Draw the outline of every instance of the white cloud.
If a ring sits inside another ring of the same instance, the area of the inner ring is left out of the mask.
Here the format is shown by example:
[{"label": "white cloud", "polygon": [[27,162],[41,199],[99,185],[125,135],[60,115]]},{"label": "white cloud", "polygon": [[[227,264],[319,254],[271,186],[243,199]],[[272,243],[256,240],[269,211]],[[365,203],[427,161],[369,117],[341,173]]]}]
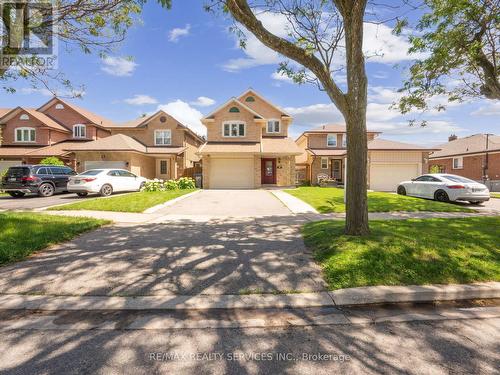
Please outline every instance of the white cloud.
[{"label": "white cloud", "polygon": [[200,120],[203,116],[201,112],[196,109],[192,107],[187,103],[179,99],[174,101],[164,104],[158,106],[156,110],[163,110],[168,113],[176,119],[183,124],[188,126],[192,130],[197,133],[201,135],[206,135],[206,129]]},{"label": "white cloud", "polygon": [[427,121],[426,126],[422,126],[418,125],[410,126],[407,121],[384,122],[380,122],[376,119],[372,122],[369,118],[367,121],[367,129],[384,132],[381,137],[387,136],[418,135],[433,135],[429,138],[435,138],[436,135],[447,135],[466,131],[466,130],[448,121],[442,120],[433,120]]},{"label": "white cloud", "polygon": [[158,103],[157,99],[154,98],[148,95],[138,94],[137,94],[130,98],[124,99],[124,102],[131,105],[141,105],[152,104],[156,104]]},{"label": "white cloud", "polygon": [[293,83],[293,81],[291,78],[284,74],[279,72],[274,72],[271,74],[271,78],[274,80],[280,81],[282,82]]},{"label": "white cloud", "polygon": [[328,123],[335,123],[337,122],[344,123],[343,117],[332,102],[328,104],[317,104],[301,107],[288,107],[284,108],[284,111],[290,114],[294,119],[294,123],[300,126],[305,126],[309,128],[322,125]]},{"label": "white cloud", "polygon": [[178,42],[181,37],[189,36],[190,32],[191,26],[190,24],[186,24],[184,28],[175,28],[169,31],[168,40],[175,43]]},{"label": "white cloud", "polygon": [[189,103],[189,104],[194,106],[205,107],[210,106],[216,103],[217,102],[213,99],[208,97],[203,96],[199,96],[196,100]]},{"label": "white cloud", "polygon": [[19,93],[28,95],[35,94],[39,94],[45,96],[51,96],[55,95],[49,90],[45,88],[35,88],[29,87],[27,88],[22,88],[18,90]]},{"label": "white cloud", "polygon": [[111,75],[116,76],[131,76],[138,64],[137,64],[129,59],[122,57],[114,57],[108,56],[104,58],[103,57],[102,61],[104,65],[100,68],[105,72]]},{"label": "white cloud", "polygon": [[492,101],[487,104],[488,105],[482,106],[476,110],[471,113],[472,115],[481,116],[500,116],[500,102],[496,101]]}]

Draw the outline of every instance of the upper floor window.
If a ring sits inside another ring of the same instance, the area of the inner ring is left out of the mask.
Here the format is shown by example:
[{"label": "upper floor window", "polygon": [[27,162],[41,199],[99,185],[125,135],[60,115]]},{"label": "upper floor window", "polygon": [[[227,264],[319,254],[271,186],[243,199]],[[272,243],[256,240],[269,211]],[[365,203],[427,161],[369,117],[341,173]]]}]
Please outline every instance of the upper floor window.
[{"label": "upper floor window", "polygon": [[337,147],[337,134],[328,134],[327,137],[327,146],[330,147]]},{"label": "upper floor window", "polygon": [[172,130],[169,129],[165,130],[155,130],[155,145],[170,145],[171,143],[171,131]]},{"label": "upper floor window", "polygon": [[63,104],[59,103],[55,105],[55,109],[60,110],[64,109],[64,108]]},{"label": "upper floor window", "polygon": [[238,107],[231,107],[229,110],[229,112],[234,113],[239,113],[240,111]]},{"label": "upper floor window", "polygon": [[246,132],[245,125],[244,123],[238,122],[223,123],[223,136],[226,137],[244,137]]},{"label": "upper floor window", "polygon": [[279,133],[280,131],[280,121],[278,120],[269,120],[267,124],[267,133]]},{"label": "upper floor window", "polygon": [[255,102],[255,98],[253,96],[249,96],[244,100],[247,102]]},{"label": "upper floor window", "polygon": [[342,147],[345,147],[343,148],[347,147],[347,134],[342,134]]},{"label": "upper floor window", "polygon": [[35,142],[36,136],[36,130],[33,128],[21,127],[23,128],[16,128],[15,133],[15,141],[18,142]]},{"label": "upper floor window", "polygon": [[86,126],[81,124],[77,124],[73,126],[73,137],[76,138],[85,138],[86,136]]},{"label": "upper floor window", "polygon": [[29,116],[27,114],[23,114],[18,118],[21,120],[29,120]]},{"label": "upper floor window", "polygon": [[462,169],[463,167],[463,157],[456,157],[458,158],[453,158],[453,169]]}]

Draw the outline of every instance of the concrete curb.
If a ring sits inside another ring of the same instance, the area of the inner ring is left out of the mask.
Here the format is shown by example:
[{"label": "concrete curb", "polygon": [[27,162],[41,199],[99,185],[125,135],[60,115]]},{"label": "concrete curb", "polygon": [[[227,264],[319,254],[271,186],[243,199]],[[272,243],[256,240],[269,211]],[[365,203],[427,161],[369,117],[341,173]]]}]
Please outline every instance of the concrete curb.
[{"label": "concrete curb", "polygon": [[318,214],[318,211],[311,206],[305,202],[281,190],[270,190],[271,193],[278,199],[294,214],[305,214],[303,213],[312,214]]},{"label": "concrete curb", "polygon": [[142,212],[144,214],[150,214],[155,212],[161,209],[172,205],[182,200],[198,193],[202,191],[201,189],[195,191],[181,196],[168,201],[163,203],[149,208]]},{"label": "concrete curb", "polygon": [[500,298],[500,282],[481,283],[460,285],[397,286],[382,286],[345,289],[329,292],[286,294],[275,295],[269,294],[235,295],[200,295],[192,296],[180,295],[160,296],[112,297],[100,296],[54,296],[7,294],[0,295],[0,310],[16,309],[39,310],[178,310],[201,309],[236,309],[330,307],[392,303],[445,301],[475,299],[487,299]]}]

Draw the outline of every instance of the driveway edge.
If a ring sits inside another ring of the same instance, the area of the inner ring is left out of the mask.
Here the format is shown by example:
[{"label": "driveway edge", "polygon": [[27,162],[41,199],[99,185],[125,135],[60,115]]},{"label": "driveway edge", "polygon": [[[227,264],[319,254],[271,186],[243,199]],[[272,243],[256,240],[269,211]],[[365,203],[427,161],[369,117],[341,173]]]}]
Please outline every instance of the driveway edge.
[{"label": "driveway edge", "polygon": [[178,197],[160,204],[149,208],[142,212],[144,214],[150,214],[155,212],[161,209],[172,205],[180,201],[198,193],[202,191],[202,189],[199,189],[195,191]]},{"label": "driveway edge", "polygon": [[318,211],[311,206],[307,203],[281,190],[268,190],[279,200],[294,214],[318,214]]},{"label": "driveway edge", "polygon": [[500,298],[500,282],[481,283],[458,285],[397,286],[381,286],[344,289],[328,292],[285,294],[217,295],[201,295],[193,296],[185,295],[124,297],[112,296],[52,296],[17,294],[0,294],[0,310],[22,309],[31,310],[178,310],[201,309],[235,309],[332,307],[393,303],[446,301],[476,299],[491,299]]}]

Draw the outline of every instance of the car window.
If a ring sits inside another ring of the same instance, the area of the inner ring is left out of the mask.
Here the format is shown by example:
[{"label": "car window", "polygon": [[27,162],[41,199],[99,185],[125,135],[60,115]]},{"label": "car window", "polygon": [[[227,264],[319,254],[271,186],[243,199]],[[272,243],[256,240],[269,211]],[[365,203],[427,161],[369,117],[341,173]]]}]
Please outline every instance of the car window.
[{"label": "car window", "polygon": [[422,182],[429,181],[429,176],[421,176],[417,178],[414,181]]},{"label": "car window", "polygon": [[59,167],[51,167],[49,168],[48,168],[53,175],[63,175],[65,174],[63,168]]},{"label": "car window", "polygon": [[430,178],[429,182],[430,181],[437,182],[442,182],[440,179],[433,176],[429,176]]},{"label": "car window", "polygon": [[116,170],[112,170],[108,172],[107,175],[109,176],[120,177],[120,171]]},{"label": "car window", "polygon": [[94,176],[99,174],[104,170],[87,170],[80,174],[81,175],[85,175]]},{"label": "car window", "polygon": [[36,174],[44,175],[49,174],[51,174],[48,168],[44,167],[40,167],[42,168],[38,168],[38,171],[37,169]]},{"label": "car window", "polygon": [[119,170],[121,171],[118,171],[121,176],[126,177],[136,177],[135,175],[130,172],[123,170]]},{"label": "car window", "polygon": [[28,167],[10,167],[7,172],[6,175],[6,176],[11,177],[20,177],[29,176],[30,174],[30,168]]},{"label": "car window", "polygon": [[69,175],[74,175],[77,173],[74,170],[68,167],[63,167],[65,168],[62,168],[64,174]]},{"label": "car window", "polygon": [[475,181],[459,176],[453,175],[444,175],[445,178],[454,182],[469,183],[475,183]]}]

